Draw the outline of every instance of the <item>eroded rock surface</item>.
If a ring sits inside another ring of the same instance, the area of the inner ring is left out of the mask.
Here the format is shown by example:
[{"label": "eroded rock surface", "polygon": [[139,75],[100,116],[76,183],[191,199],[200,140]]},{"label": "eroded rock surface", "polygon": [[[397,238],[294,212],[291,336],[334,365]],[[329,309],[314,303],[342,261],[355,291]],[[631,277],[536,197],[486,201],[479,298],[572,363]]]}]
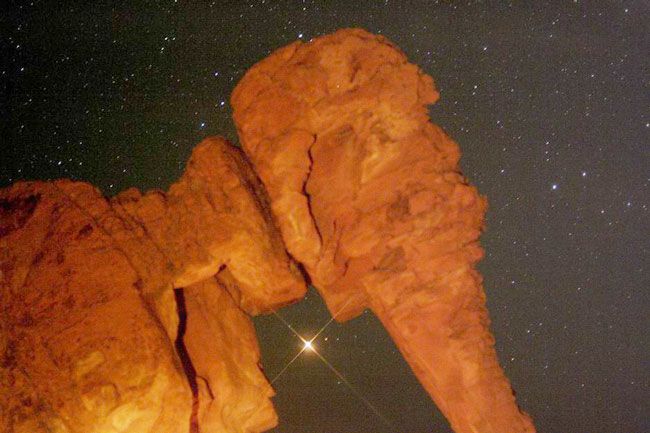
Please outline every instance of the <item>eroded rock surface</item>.
[{"label": "eroded rock surface", "polygon": [[[208,139],[195,148],[184,175],[167,193],[155,191],[143,195],[132,189],[108,200],[89,184],[68,181],[22,182],[0,192],[0,431],[12,433],[176,433],[189,432],[194,398],[174,345],[180,323],[173,288],[187,286],[189,311],[201,316],[209,328],[203,329],[194,319],[188,321],[185,336],[190,344],[212,334],[224,337],[216,351],[190,352],[198,361],[196,369],[202,374],[199,398],[209,389],[227,394],[229,401],[216,403],[225,409],[224,416],[208,408],[214,397],[198,402],[202,413],[229,428],[203,432],[255,432],[269,428],[277,421],[269,399],[272,390],[258,367],[259,356],[252,325],[240,308],[252,314],[273,309],[302,297],[305,287],[301,275],[287,256],[267,208],[265,196],[241,152],[221,139]],[[230,375],[236,362],[241,370],[226,378],[203,362],[208,359],[227,368]],[[244,427],[231,425],[258,409],[258,414]],[[224,286],[213,282],[194,285],[215,276]],[[233,384],[241,379],[241,389]],[[240,342],[232,333],[239,332]]]},{"label": "eroded rock surface", "polygon": [[265,431],[278,422],[269,398],[274,394],[259,367],[259,350],[248,315],[274,310],[303,296],[305,287],[300,273],[284,250],[283,240],[292,256],[301,262],[338,320],[347,320],[369,307],[381,319],[421,382],[458,433],[534,433],[532,422],[517,406],[509,384],[496,360],[480,276],[473,267],[483,254],[478,242],[487,203],[458,171],[459,147],[428,119],[427,106],[439,97],[432,80],[385,39],[360,30],[344,30],[305,44],[298,42],[279,50],[252,68],[236,88],[232,100],[242,144],[268,191],[270,202],[242,153],[220,139],[209,139],[197,146],[182,178],[166,192],[128,190],[108,201],[89,184],[67,181],[18,183],[0,193],[0,430],[12,433],[236,433]]},{"label": "eroded rock surface", "polygon": [[439,99],[432,80],[384,38],[359,30],[345,30],[305,43],[297,42],[277,51],[250,69],[233,93],[232,104],[241,142],[267,189],[288,250],[303,264],[337,320],[347,320],[369,306],[384,324],[419,379],[458,433],[534,432],[532,421],[517,406],[511,388],[498,363],[489,326],[481,277],[473,267],[483,254],[478,242],[487,203],[459,172],[459,147],[428,118],[427,106]]},{"label": "eroded rock surface", "polygon": [[198,422],[202,432],[219,433],[259,432],[268,430],[277,424],[278,418],[269,399],[274,395],[274,391],[258,367],[260,360],[260,353],[253,325],[248,317],[237,305],[227,289],[213,278],[184,289],[184,294],[188,317],[185,344],[196,372],[196,381],[200,397],[199,401]]}]

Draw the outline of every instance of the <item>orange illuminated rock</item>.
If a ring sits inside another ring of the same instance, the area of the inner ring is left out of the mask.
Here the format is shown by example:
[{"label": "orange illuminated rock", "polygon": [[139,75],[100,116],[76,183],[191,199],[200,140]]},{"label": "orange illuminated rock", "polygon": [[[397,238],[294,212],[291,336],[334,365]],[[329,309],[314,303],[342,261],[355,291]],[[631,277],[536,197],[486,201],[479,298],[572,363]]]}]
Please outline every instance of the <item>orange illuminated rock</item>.
[{"label": "orange illuminated rock", "polygon": [[[305,287],[301,275],[287,256],[258,181],[240,151],[220,139],[208,139],[196,147],[183,176],[167,193],[155,191],[143,195],[132,189],[108,200],[89,184],[68,181],[20,182],[0,192],[0,430],[15,433],[176,433],[189,432],[193,406],[221,405],[223,412],[205,409],[211,421],[229,426],[228,432],[263,431],[277,422],[269,399],[272,390],[258,367],[259,355],[251,322],[239,307],[252,314],[277,308],[302,297]],[[210,336],[221,336],[218,349],[203,353],[190,352],[198,361],[196,369],[203,373],[198,395],[193,396],[182,363],[174,348],[180,323],[173,288],[188,286],[188,311],[198,317],[190,317],[184,338],[193,343]],[[208,359],[231,370],[239,364],[240,372],[225,379],[203,362]],[[227,402],[211,403],[215,396],[204,399],[206,388],[229,396]],[[225,284],[207,283],[195,289],[194,284],[215,276]],[[247,430],[231,424],[250,416]],[[257,418],[250,413],[259,408]]]},{"label": "orange illuminated rock", "polygon": [[[428,119],[427,106],[439,97],[432,80],[384,38],[359,30],[344,30],[305,44],[298,42],[277,51],[248,71],[231,97],[241,141],[257,172],[253,171],[241,152],[220,139],[208,139],[196,147],[182,178],[166,192],[128,190],[109,200],[85,182],[21,182],[0,192],[0,431],[15,433],[227,433],[262,432],[278,422],[269,398],[274,394],[259,367],[260,353],[248,314],[267,313],[302,297],[306,289],[300,273],[283,248],[303,264],[337,320],[350,319],[368,307],[380,318],[416,374],[458,433],[534,433],[531,419],[518,409],[510,386],[498,364],[489,327],[481,278],[473,267],[483,254],[478,243],[487,203],[459,172],[459,147]],[[270,203],[256,176],[260,176],[269,193]]]},{"label": "orange illuminated rock", "polygon": [[459,147],[437,126],[429,122],[427,106],[439,99],[432,80],[386,39],[360,30],[343,30],[307,43],[297,42],[279,50],[250,69],[233,92],[232,103],[241,143],[268,191],[288,251],[304,265],[316,287],[320,290],[332,314],[340,320],[350,319],[368,307],[380,318],[421,382],[458,433],[519,433],[535,431],[530,418],[517,407],[510,384],[499,367],[489,326],[481,277],[473,267],[483,254],[478,242],[487,203],[459,172]]},{"label": "orange illuminated rock", "polygon": [[246,314],[240,310],[227,290],[212,278],[203,282],[190,286],[183,291],[187,313],[187,327],[184,339],[186,347],[196,373],[196,384],[199,396],[198,424],[201,428],[201,432],[214,433],[262,432],[277,425],[278,418],[269,399],[275,394],[259,368],[260,353],[253,325]]}]

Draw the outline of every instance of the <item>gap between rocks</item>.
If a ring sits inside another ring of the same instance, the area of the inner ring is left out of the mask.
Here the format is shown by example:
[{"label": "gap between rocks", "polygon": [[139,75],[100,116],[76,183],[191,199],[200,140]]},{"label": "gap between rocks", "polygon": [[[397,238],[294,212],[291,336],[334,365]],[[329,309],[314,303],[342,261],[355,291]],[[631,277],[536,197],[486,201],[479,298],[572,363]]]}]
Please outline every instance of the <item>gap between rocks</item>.
[{"label": "gap between rocks", "polygon": [[186,332],[187,322],[187,313],[184,290],[180,288],[174,290],[175,297],[179,319],[179,323],[175,343],[175,349],[181,361],[183,369],[188,380],[192,394],[192,409],[189,424],[189,433],[200,433],[198,420],[199,400],[197,380],[197,376],[196,371],[192,363],[183,340]]}]

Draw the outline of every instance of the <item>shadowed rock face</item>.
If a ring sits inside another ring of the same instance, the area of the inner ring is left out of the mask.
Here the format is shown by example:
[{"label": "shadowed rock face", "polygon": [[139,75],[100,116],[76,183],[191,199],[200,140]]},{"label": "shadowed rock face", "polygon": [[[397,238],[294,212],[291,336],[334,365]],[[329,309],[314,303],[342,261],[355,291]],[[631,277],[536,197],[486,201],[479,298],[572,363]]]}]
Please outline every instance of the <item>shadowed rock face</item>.
[{"label": "shadowed rock face", "polygon": [[[259,355],[254,330],[247,315],[275,309],[304,296],[305,287],[301,275],[289,260],[265,203],[266,199],[256,177],[239,150],[220,139],[208,139],[196,147],[183,176],[167,193],[155,191],[143,195],[132,189],[108,200],[89,184],[68,181],[19,183],[0,191],[0,431],[12,433],[173,433],[190,432],[190,419],[214,427],[203,432],[259,432],[274,426],[278,420],[269,399],[274,393],[258,367]],[[181,362],[174,348],[180,323],[173,288],[187,287],[184,308],[188,320],[181,325],[189,359],[184,360],[198,376],[188,378],[196,385],[193,394]],[[219,347],[212,349],[218,336]]]},{"label": "shadowed rock face", "polygon": [[347,320],[369,307],[381,320],[423,385],[458,433],[534,432],[531,420],[518,409],[510,386],[499,365],[493,346],[481,277],[473,267],[483,254],[478,242],[487,203],[460,173],[458,166],[460,153],[457,145],[437,126],[430,123],[426,107],[439,99],[431,78],[406,60],[404,54],[382,37],[359,30],[343,30],[305,44],[297,42],[279,50],[249,70],[233,92],[232,103],[241,143],[268,191],[272,207],[290,254],[302,263],[338,321]]}]

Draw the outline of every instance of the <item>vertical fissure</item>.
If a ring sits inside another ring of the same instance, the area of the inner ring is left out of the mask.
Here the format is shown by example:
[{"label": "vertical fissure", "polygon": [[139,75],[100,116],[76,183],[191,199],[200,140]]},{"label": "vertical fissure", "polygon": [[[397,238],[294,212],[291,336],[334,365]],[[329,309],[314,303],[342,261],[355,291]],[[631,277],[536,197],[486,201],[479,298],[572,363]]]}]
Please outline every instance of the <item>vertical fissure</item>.
[{"label": "vertical fissure", "polygon": [[197,375],[186,347],[184,343],[184,338],[187,326],[187,312],[184,289],[174,289],[174,293],[178,311],[179,321],[177,336],[175,342],[175,349],[181,361],[184,372],[188,380],[192,395],[192,409],[189,424],[189,433],[199,433],[198,413],[199,407],[199,400],[197,379]]},{"label": "vertical fissure", "polygon": [[322,247],[323,242],[323,238],[314,215],[312,207],[312,198],[307,189],[307,185],[312,172],[314,161],[312,153],[312,148],[317,140],[317,134],[312,134],[313,140],[309,147],[307,151],[307,155],[309,159],[309,166],[308,173],[302,185],[302,194],[306,197],[307,201],[307,206],[309,214],[318,237]]}]

